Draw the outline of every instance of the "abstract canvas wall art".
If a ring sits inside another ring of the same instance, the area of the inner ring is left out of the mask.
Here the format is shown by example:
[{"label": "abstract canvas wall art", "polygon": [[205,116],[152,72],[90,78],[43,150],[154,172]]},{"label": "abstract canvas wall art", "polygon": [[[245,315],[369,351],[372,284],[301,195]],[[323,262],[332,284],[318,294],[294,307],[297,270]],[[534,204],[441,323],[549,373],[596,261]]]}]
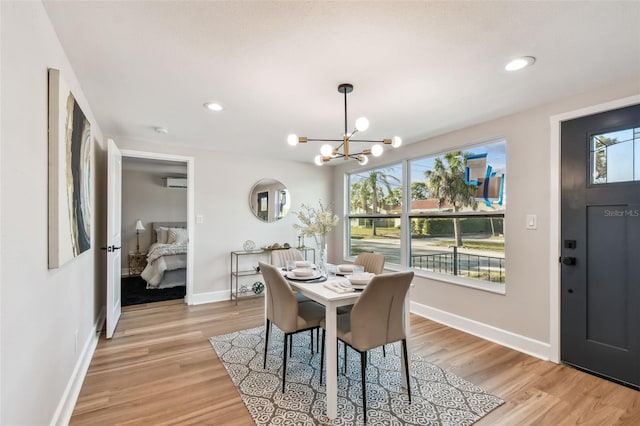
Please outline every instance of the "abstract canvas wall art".
[{"label": "abstract canvas wall art", "polygon": [[58,268],[91,248],[91,125],[79,106],[68,86],[61,76],[59,70],[49,68],[49,210],[48,215],[49,227],[49,249],[48,260],[49,268]]}]

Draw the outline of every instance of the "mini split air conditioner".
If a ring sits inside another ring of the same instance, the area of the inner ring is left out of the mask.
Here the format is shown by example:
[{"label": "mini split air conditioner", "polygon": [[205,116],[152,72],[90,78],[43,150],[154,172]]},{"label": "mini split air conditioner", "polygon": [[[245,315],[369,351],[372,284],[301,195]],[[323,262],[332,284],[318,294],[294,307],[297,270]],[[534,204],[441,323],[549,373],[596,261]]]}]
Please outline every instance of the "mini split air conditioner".
[{"label": "mini split air conditioner", "polygon": [[167,188],[187,188],[187,178],[179,178],[167,177],[166,180],[166,184]]}]

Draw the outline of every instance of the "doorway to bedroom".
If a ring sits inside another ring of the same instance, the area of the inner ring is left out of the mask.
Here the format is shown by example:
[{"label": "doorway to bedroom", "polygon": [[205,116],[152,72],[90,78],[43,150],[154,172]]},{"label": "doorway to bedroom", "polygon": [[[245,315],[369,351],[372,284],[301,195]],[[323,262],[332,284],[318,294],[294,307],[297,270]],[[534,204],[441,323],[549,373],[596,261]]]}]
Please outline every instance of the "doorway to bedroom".
[{"label": "doorway to bedroom", "polygon": [[187,272],[188,240],[187,233],[188,211],[188,162],[158,158],[149,158],[146,152],[144,157],[128,155],[123,151],[122,168],[122,197],[121,230],[122,239],[121,284],[121,306],[140,305],[170,300],[185,300],[187,293]]}]

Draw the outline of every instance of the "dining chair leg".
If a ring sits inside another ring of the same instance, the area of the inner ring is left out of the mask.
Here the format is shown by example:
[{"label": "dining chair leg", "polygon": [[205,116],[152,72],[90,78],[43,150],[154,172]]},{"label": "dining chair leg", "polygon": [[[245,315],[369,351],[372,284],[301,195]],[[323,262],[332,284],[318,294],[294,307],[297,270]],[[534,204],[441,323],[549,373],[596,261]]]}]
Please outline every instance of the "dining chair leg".
[{"label": "dining chair leg", "polygon": [[407,384],[408,398],[410,404],[411,402],[411,389],[409,371],[409,364],[407,347],[407,343],[406,339],[402,339],[403,352],[404,356],[405,363],[404,367],[405,369],[405,373],[407,380]]},{"label": "dining chair leg", "polygon": [[265,336],[264,355],[264,359],[263,368],[266,369],[266,365],[267,353],[269,338],[271,327],[271,321],[267,319],[265,329]]},{"label": "dining chair leg", "polygon": [[324,383],[323,382],[323,370],[324,364],[325,344],[325,331],[323,328],[322,333],[322,341],[320,355],[320,384]]},{"label": "dining chair leg", "polygon": [[386,357],[386,345],[384,345],[382,346],[383,352],[383,357]]},{"label": "dining chair leg", "polygon": [[362,401],[364,417],[364,423],[367,424],[367,419],[366,396],[366,362],[367,352],[361,352],[361,369],[362,397]]},{"label": "dining chair leg", "polygon": [[287,353],[288,343],[290,340],[292,335],[290,334],[285,334],[284,339],[283,363],[282,384],[282,393],[286,392],[285,391],[286,367],[287,365]]},{"label": "dining chair leg", "polygon": [[347,372],[347,344],[343,342],[343,347],[344,351],[343,358],[343,363],[344,373],[346,376]]},{"label": "dining chair leg", "polygon": [[[293,334],[290,334],[289,337],[289,357],[293,356],[292,355],[292,350],[293,344],[292,340],[293,338]],[[285,352],[286,354],[286,349]]]}]

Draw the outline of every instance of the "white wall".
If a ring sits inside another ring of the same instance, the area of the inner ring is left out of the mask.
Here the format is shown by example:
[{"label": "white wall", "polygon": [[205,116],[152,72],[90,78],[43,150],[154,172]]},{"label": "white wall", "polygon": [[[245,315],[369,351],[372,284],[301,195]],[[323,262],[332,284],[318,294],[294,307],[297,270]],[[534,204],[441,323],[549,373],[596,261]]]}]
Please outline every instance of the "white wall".
[{"label": "white wall", "polygon": [[[0,425],[48,425],[64,408],[61,403],[72,390],[70,386],[89,344],[95,341],[94,325],[99,315],[98,307],[103,305],[102,286],[94,275],[96,260],[102,258],[97,248],[102,238],[96,230],[96,222],[92,224],[92,248],[58,269],[48,270],[47,265],[47,182],[48,166],[47,110],[47,67],[59,69],[91,123],[94,137],[102,141],[102,134],[41,3],[37,2],[4,2],[0,3],[1,17],[1,135],[2,145],[0,191],[2,208],[0,244],[2,248],[1,270],[2,298],[1,303],[1,384]],[[94,192],[103,181],[95,178],[96,162],[92,161]],[[92,211],[99,216],[94,202]],[[75,338],[76,331],[78,335],[77,349]]]},{"label": "white wall", "polygon": [[[330,197],[331,177],[329,168],[321,168],[309,163],[295,163],[276,160],[269,160],[259,157],[183,147],[179,145],[161,144],[132,139],[116,138],[115,143],[122,149],[188,156],[194,158],[195,215],[203,216],[203,224],[195,224],[194,297],[196,303],[229,298],[230,250],[241,250],[245,240],[253,240],[257,246],[264,246],[276,242],[297,245],[297,235],[292,225],[297,222],[295,213],[302,203],[317,205],[319,198],[326,202]],[[249,206],[250,190],[256,182],[264,178],[276,179],[288,187],[292,201],[290,213],[283,219],[272,223],[266,223],[254,217]]]},{"label": "white wall", "polygon": [[[559,243],[549,239],[550,212],[550,116],[640,93],[640,82],[635,79],[568,99],[450,133],[385,153],[377,162],[369,163],[376,165],[443,152],[453,148],[503,137],[507,140],[507,210],[505,214],[506,295],[496,294],[425,278],[416,278],[412,294],[413,307],[423,314],[489,337],[498,335],[516,345],[525,346],[539,356],[547,357],[550,323],[549,275],[552,268],[558,268],[557,264],[550,264],[549,250]],[[334,169],[333,191],[336,195],[336,201],[342,210],[344,197],[343,174],[358,167],[354,162]],[[525,218],[528,213],[537,215],[537,230],[525,230]],[[334,247],[341,252],[342,228],[334,236]]]},{"label": "white wall", "polygon": [[[122,187],[122,266],[123,270],[128,268],[128,253],[136,251],[136,235],[135,224],[139,218],[146,230],[139,232],[140,252],[146,252],[151,243],[152,237],[152,223],[158,221],[187,221],[187,190],[180,188],[167,188],[165,179],[166,173],[126,169],[126,156],[123,160]],[[186,176],[186,165],[183,172]]]}]

